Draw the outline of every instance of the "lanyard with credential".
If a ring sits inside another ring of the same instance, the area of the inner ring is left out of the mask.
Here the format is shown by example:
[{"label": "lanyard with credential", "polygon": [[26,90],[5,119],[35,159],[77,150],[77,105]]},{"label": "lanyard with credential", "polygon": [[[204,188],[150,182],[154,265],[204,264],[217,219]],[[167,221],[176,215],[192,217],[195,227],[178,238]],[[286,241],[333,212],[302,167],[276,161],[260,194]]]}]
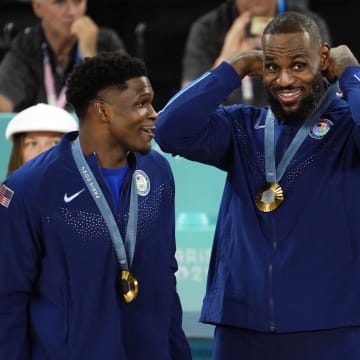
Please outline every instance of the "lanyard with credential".
[{"label": "lanyard with credential", "polygon": [[83,179],[100,211],[107,226],[111,237],[120,266],[122,270],[118,285],[122,295],[126,302],[130,302],[137,296],[138,290],[138,281],[129,271],[133,259],[135,248],[137,228],[138,204],[136,178],[134,173],[132,177],[128,223],[126,230],[125,245],[117,225],[112,212],[96,179],[83,154],[80,144],[79,137],[71,143],[72,154],[79,172]]},{"label": "lanyard with credential", "polygon": [[[42,46],[43,58],[43,62],[44,82],[48,104],[59,107],[64,108],[66,104],[66,86],[63,86],[60,92],[58,98],[56,95],[55,84],[53,75],[50,62],[50,58],[46,42],[43,42]],[[78,49],[77,51],[76,56],[76,63],[80,61],[81,57]]]},{"label": "lanyard with credential", "polygon": [[328,87],[320,102],[315,110],[307,120],[303,124],[298,131],[286,151],[276,169],[275,156],[275,147],[274,124],[275,117],[270,109],[268,110],[265,122],[265,130],[264,134],[265,140],[265,171],[267,184],[256,194],[256,204],[259,210],[265,212],[269,212],[278,208],[284,200],[284,196],[282,188],[278,183],[284,174],[289,164],[304,141],[310,130],[315,124],[328,107],[333,99],[338,89],[338,83],[334,83]]}]

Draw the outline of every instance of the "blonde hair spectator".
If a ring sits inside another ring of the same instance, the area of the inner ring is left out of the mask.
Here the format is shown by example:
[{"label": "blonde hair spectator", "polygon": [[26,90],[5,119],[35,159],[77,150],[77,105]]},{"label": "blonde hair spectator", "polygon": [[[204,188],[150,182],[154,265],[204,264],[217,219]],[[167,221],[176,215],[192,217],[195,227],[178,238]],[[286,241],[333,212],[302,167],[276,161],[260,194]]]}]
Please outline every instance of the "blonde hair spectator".
[{"label": "blonde hair spectator", "polygon": [[8,175],[17,169],[27,161],[33,158],[49,148],[57,144],[64,133],[71,131],[77,130],[78,126],[74,117],[64,109],[51,105],[41,103],[36,105],[29,107],[15,115],[9,123],[6,129],[5,134],[6,139],[12,142],[12,147],[8,167]]}]

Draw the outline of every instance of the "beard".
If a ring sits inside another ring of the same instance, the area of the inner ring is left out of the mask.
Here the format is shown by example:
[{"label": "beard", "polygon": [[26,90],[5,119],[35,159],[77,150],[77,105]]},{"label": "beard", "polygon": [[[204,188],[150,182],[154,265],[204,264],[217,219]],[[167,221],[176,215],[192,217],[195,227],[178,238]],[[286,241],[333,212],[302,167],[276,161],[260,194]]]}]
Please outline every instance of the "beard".
[{"label": "beard", "polygon": [[[325,91],[323,76],[320,74],[315,77],[308,95],[304,96],[301,100],[297,109],[293,111],[288,111],[284,110],[281,104],[276,97],[272,94],[267,86],[265,86],[270,106],[272,111],[278,120],[285,123],[291,124],[301,124],[314,112],[318,105]],[[283,88],[280,90],[292,89],[292,86],[287,88]]]}]

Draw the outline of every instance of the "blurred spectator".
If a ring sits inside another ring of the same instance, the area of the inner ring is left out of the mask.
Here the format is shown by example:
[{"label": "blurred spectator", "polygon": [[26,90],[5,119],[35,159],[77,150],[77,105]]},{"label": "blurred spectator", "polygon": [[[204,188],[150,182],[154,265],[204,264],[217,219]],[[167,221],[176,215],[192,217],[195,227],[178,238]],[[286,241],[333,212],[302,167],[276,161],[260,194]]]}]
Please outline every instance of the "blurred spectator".
[{"label": "blurred spectator", "polygon": [[70,131],[77,130],[78,126],[76,121],[72,115],[66,111],[56,106],[41,103],[30,107],[20,112],[11,119],[6,129],[5,136],[8,140],[12,142],[12,146],[8,168],[8,175],[18,168],[26,162],[58,143],[63,134]]},{"label": "blurred spectator", "polygon": [[41,21],[37,24],[19,33],[14,39],[9,50],[4,57],[0,65],[0,112],[17,112],[40,102],[62,107],[66,106],[65,91],[65,82],[74,65],[82,58],[95,56],[98,52],[112,51],[123,54],[127,53],[123,42],[114,30],[98,27],[90,17],[86,16],[87,0],[32,0],[32,7],[35,14]]},{"label": "blurred spectator", "polygon": [[[330,31],[324,19],[317,14],[305,8],[303,4],[299,6],[291,1],[281,0],[262,0],[258,1],[248,0],[226,0],[216,8],[197,19],[191,26],[185,47],[182,68],[182,87],[206,71],[215,67],[239,52],[261,48],[261,37],[262,31],[269,20],[277,14],[289,10],[301,12],[315,19],[319,26],[324,39],[331,45]],[[263,106],[267,104],[267,98],[260,78],[245,77],[242,82],[241,88],[237,89],[231,93],[225,102],[226,104],[239,103]]]}]

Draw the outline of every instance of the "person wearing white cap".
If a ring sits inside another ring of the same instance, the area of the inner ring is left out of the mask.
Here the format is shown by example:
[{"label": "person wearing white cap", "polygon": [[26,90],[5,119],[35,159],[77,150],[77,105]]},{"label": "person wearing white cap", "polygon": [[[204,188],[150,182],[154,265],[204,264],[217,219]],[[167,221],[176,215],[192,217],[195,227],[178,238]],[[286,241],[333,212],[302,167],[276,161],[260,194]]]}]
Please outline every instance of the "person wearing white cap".
[{"label": "person wearing white cap", "polygon": [[8,175],[14,171],[26,162],[53,146],[57,144],[64,133],[78,129],[77,120],[68,112],[61,108],[51,105],[41,103],[29,107],[20,112],[11,119],[6,129],[5,134],[6,139],[12,142],[12,147],[8,167]]}]

